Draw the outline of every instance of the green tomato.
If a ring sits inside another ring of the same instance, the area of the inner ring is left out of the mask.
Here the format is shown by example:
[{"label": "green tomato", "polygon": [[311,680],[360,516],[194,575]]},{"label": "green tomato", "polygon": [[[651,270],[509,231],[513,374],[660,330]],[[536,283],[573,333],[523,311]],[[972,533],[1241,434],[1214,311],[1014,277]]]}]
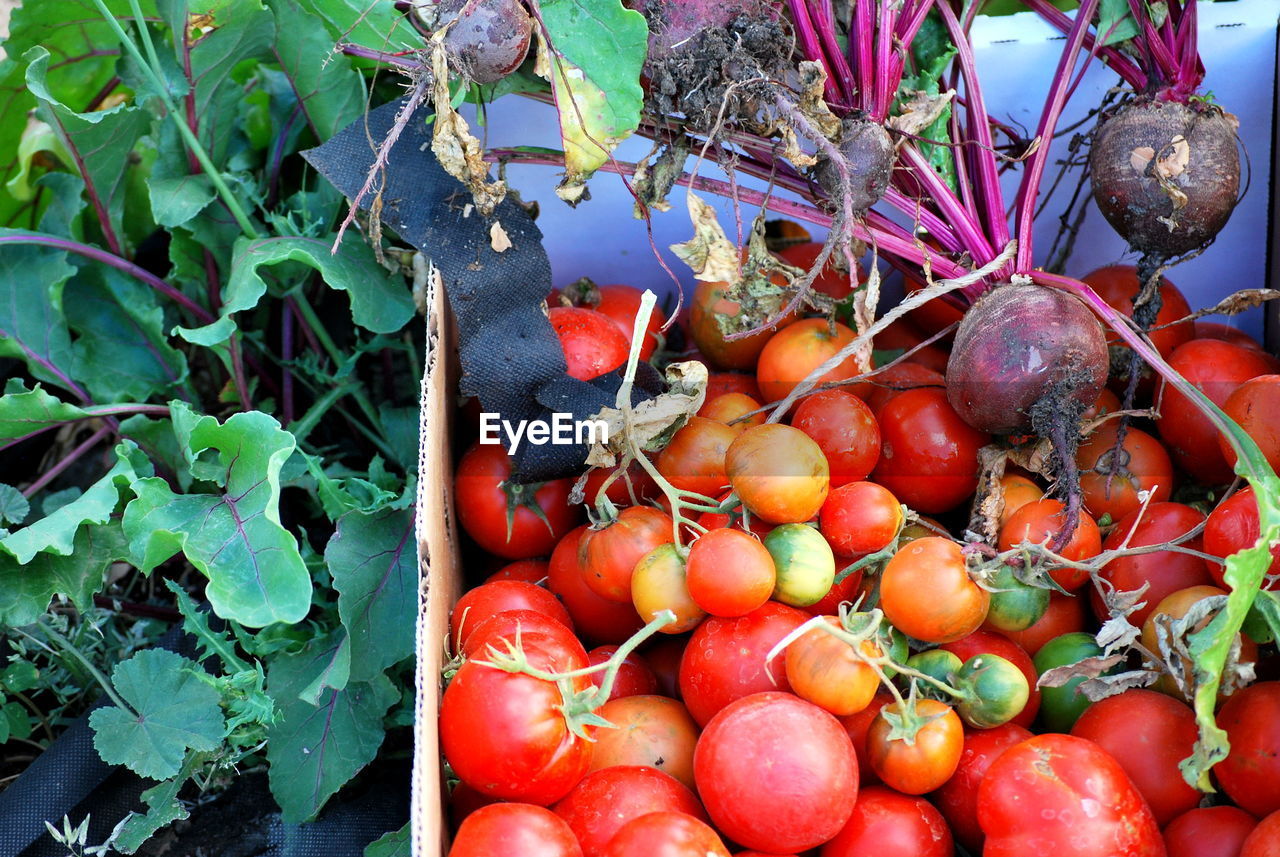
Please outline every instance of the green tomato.
[{"label": "green tomato", "polygon": [[1002,564],[988,583],[992,588],[987,621],[990,625],[1001,631],[1015,632],[1027,629],[1036,623],[1047,610],[1050,599],[1050,590],[1029,585],[1017,580],[1011,567]]},{"label": "green tomato", "polygon": [[797,607],[804,607],[818,602],[829,592],[833,584],[836,571],[834,554],[825,538],[815,529],[805,524],[794,523],[777,526],[767,535],[763,543],[775,562],[776,582],[773,598],[782,603]]},{"label": "green tomato", "polygon": [[[954,674],[961,668],[962,662],[954,653],[941,649],[930,649],[912,655],[906,662],[907,667],[948,685],[953,685]],[[928,682],[918,681],[918,688],[926,697],[950,701],[952,696],[941,691]]]},{"label": "green tomato", "polygon": [[[1068,733],[1078,718],[1092,703],[1084,695],[1077,692],[1079,685],[1084,681],[1083,677],[1076,677],[1059,687],[1042,686],[1040,716],[1048,732]],[[1037,674],[1042,675],[1050,669],[1076,663],[1086,658],[1104,654],[1092,635],[1084,632],[1072,632],[1056,637],[1048,642],[1038,651],[1033,660]]]},{"label": "green tomato", "polygon": [[980,654],[971,658],[962,665],[955,675],[955,687],[967,695],[956,707],[957,712],[966,723],[978,729],[994,728],[1011,720],[1022,712],[1029,698],[1030,689],[1027,679],[1020,669],[1007,659],[991,654]]}]

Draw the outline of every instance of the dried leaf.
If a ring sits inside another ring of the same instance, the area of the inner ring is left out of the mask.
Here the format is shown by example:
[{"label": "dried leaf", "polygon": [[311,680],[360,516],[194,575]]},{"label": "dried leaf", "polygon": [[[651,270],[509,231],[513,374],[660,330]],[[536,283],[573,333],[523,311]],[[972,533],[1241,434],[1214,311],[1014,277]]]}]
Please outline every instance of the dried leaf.
[{"label": "dried leaf", "polygon": [[1087,679],[1077,686],[1077,691],[1093,702],[1119,694],[1129,689],[1151,686],[1159,677],[1159,672],[1139,669]]},{"label": "dried leaf", "polygon": [[797,106],[803,115],[822,133],[830,139],[836,139],[841,132],[842,122],[830,110],[825,98],[825,87],[827,76],[821,64],[815,61],[803,61],[798,66],[800,90]]},{"label": "dried leaf", "polygon": [[[689,151],[689,138],[681,136],[666,146],[651,162],[647,159],[639,163],[633,177],[632,186],[637,198],[635,206],[636,219],[643,219],[646,207],[665,212],[671,207],[667,197],[682,173]],[[656,144],[654,151],[659,150]]]},{"label": "dried leaf", "polygon": [[715,209],[693,192],[689,192],[686,198],[694,232],[693,237],[685,242],[671,245],[670,250],[691,268],[696,278],[705,281],[735,283],[740,279],[739,258],[738,248],[728,238],[718,221]]},{"label": "dried leaf", "polygon": [[706,366],[697,360],[670,364],[664,371],[669,390],[654,398],[644,401],[632,409],[629,438],[627,421],[621,409],[606,408],[594,417],[607,423],[607,443],[594,443],[586,459],[587,466],[610,468],[627,459],[633,446],[646,452],[662,448],[669,439],[703,405],[708,377]]},{"label": "dried leaf", "polygon": [[[1129,622],[1126,614],[1114,616],[1103,624],[1096,636],[1097,643],[1107,652],[1112,653],[1118,650],[1125,650],[1137,642],[1141,634],[1140,629]],[[1146,603],[1139,602],[1134,609]]]},{"label": "dried leaf", "polygon": [[490,229],[491,248],[497,253],[501,253],[511,248],[513,245],[509,237],[499,222],[495,220]]},{"label": "dried leaf", "polygon": [[979,450],[979,478],[972,514],[967,528],[981,537],[990,544],[994,544],[998,538],[1001,518],[1005,505],[1004,493],[1001,487],[1001,482],[1008,460],[1008,452],[1005,448],[992,444]]},{"label": "dried leaf", "polygon": [[1269,301],[1280,298],[1280,290],[1265,288],[1239,290],[1225,298],[1216,305],[1199,310],[1169,323],[1151,328],[1152,331],[1186,323],[1208,315],[1235,315],[1257,307]]},{"label": "dried leaf", "polygon": [[471,134],[468,124],[452,107],[447,56],[442,39],[445,30],[441,30],[431,41],[432,70],[433,76],[432,97],[436,115],[433,125],[432,151],[446,171],[467,186],[473,196],[476,206],[486,217],[505,198],[506,186],[502,180],[489,181],[489,165],[483,160],[483,148],[478,139]]},{"label": "dried leaf", "polygon": [[1112,654],[1085,658],[1078,662],[1050,669],[1041,674],[1037,682],[1037,687],[1061,687],[1074,678],[1098,679],[1108,670],[1123,662],[1125,658],[1125,654]]},{"label": "dried leaf", "polygon": [[916,90],[903,104],[899,114],[888,119],[885,124],[890,128],[910,136],[919,136],[922,131],[934,123],[948,109],[955,94],[955,90],[934,94],[921,90]]}]

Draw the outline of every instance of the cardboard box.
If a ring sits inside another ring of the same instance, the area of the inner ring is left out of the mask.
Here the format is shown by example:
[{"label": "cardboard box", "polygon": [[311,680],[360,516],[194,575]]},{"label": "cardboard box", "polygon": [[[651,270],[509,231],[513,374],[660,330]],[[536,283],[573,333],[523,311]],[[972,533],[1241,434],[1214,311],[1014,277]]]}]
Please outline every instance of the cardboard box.
[{"label": "cardboard box", "polygon": [[[442,288],[434,284],[428,290],[428,349],[423,382],[417,532],[421,567],[420,612],[417,629],[417,718],[412,793],[412,840],[415,857],[442,857],[448,850],[437,729],[441,667],[449,610],[461,592],[462,579],[452,498],[451,421],[457,376],[448,310]],[[1276,29],[1280,0],[1241,0],[1200,5],[1202,50],[1209,72],[1204,86],[1241,119],[1241,139],[1252,158],[1251,188],[1213,248],[1172,275],[1194,307],[1209,305],[1235,289],[1260,286],[1280,281],[1280,259],[1270,257],[1272,144],[1275,105]],[[586,275],[600,282],[624,281],[669,296],[677,287],[691,290],[692,276],[665,248],[690,236],[682,188],[671,194],[672,211],[654,216],[652,237],[678,282],[653,257],[645,224],[631,217],[631,199],[618,179],[602,174],[591,185],[593,200],[571,210],[553,196],[557,175],[549,168],[512,166],[507,178],[526,200],[537,200],[557,287]],[[988,104],[998,118],[1034,128],[1063,38],[1030,13],[978,21],[973,35]],[[547,106],[508,97],[488,112],[487,145],[558,145],[556,118]],[[1119,238],[1093,209],[1087,218],[1066,273],[1079,275],[1102,265],[1132,258]],[[1063,122],[1070,124],[1083,116],[1117,80],[1098,63],[1088,70]],[[632,139],[617,151],[618,160],[640,160],[649,152],[649,141]],[[732,235],[736,218],[728,202],[704,195],[719,210],[721,222]],[[1256,311],[1232,322],[1258,337],[1262,330],[1262,312]],[[1041,255],[1052,239],[1053,226],[1047,218],[1036,231]],[[1271,346],[1280,345],[1280,307],[1272,306]],[[1060,210],[1071,188],[1063,186],[1049,201],[1048,211]],[[745,205],[741,214],[746,226],[757,212]],[[1065,151],[1067,138],[1055,142],[1055,158]],[[1010,177],[1009,199],[1013,198],[1016,175]],[[709,166],[702,174],[719,174]]]}]

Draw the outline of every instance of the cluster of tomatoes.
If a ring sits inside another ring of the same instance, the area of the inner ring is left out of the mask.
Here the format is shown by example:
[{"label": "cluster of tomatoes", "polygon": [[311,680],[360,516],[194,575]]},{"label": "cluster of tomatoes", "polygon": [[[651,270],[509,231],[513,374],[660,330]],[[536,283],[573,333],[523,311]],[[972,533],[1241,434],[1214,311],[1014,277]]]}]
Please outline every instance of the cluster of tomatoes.
[{"label": "cluster of tomatoes", "polygon": [[[1076,689],[1084,677],[1040,688],[1039,675],[1102,654],[1093,634],[1118,603],[1109,593],[1147,589],[1128,614],[1149,654],[1162,651],[1157,629],[1226,590],[1220,558],[1252,544],[1259,533],[1257,503],[1247,489],[1218,500],[1231,476],[1231,450],[1183,396],[1137,378],[1138,395],[1160,418],[1112,419],[1121,399],[1107,389],[1085,418],[1094,427],[1077,451],[1084,508],[1073,533],[1063,534],[1064,503],[1045,496],[1044,478],[1010,464],[999,482],[992,545],[961,543],[988,436],[965,424],[949,406],[944,388],[945,346],[925,342],[960,314],[937,300],[897,323],[875,342],[879,350],[916,348],[908,358],[862,381],[806,395],[784,423],[767,422],[765,409],[855,337],[851,329],[824,319],[786,319],[774,329],[738,339],[725,336],[738,307],[721,284],[703,283],[695,293],[686,326],[698,358],[713,368],[704,404],[651,459],[585,476],[586,507],[570,503],[575,479],[513,487],[502,447],[473,444],[460,460],[455,484],[459,524],[492,563],[489,576],[457,602],[448,629],[453,653],[440,721],[442,750],[455,782],[450,796],[454,857],[692,857],[813,853],[826,857],[947,857],[960,849],[989,856],[1280,855],[1280,681],[1259,680],[1227,697],[1218,717],[1233,749],[1213,771],[1222,793],[1211,800],[1185,782],[1178,767],[1198,738],[1186,684],[1167,669],[1153,688],[1132,688],[1093,703]],[[1192,322],[1160,327],[1187,314],[1186,300],[1168,283],[1152,340],[1171,363],[1252,434],[1274,466],[1280,463],[1280,377],[1276,361],[1231,327]],[[588,380],[624,363],[641,293],[624,286],[604,286],[584,304],[550,309],[572,375]],[[1087,279],[1109,303],[1130,313],[1138,283],[1133,269],[1109,268]],[[849,277],[826,271],[816,285],[837,300],[849,293]],[[661,349],[661,313],[651,319],[643,358]],[[868,369],[851,358],[823,378],[844,381]],[[1242,636],[1240,661],[1258,661],[1259,646]],[[812,244],[791,249],[796,265],[815,255]],[[1129,366],[1117,343],[1112,366]]]}]

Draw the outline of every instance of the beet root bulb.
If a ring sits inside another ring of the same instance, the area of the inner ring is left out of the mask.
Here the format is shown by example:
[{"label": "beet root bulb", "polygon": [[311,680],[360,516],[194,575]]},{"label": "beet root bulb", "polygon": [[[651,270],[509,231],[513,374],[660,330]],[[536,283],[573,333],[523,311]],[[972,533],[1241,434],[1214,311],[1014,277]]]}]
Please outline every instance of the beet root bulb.
[{"label": "beet root bulb", "polygon": [[837,147],[845,166],[844,177],[836,163],[829,157],[821,157],[814,168],[813,178],[833,203],[839,206],[847,195],[850,206],[855,213],[863,213],[882,198],[888,186],[895,157],[894,144],[887,130],[879,124],[865,120],[848,119],[843,124],[841,139]]},{"label": "beet root bulb", "polygon": [[1239,197],[1240,171],[1235,122],[1221,110],[1211,105],[1190,105],[1167,101],[1139,100],[1127,105],[1098,125],[1090,151],[1089,162],[1094,199],[1107,221],[1135,250],[1161,257],[1180,255],[1201,247],[1216,236],[1229,219]]},{"label": "beet root bulb", "polygon": [[966,313],[958,329],[945,376],[949,401],[958,414],[973,427],[994,434],[1009,434],[1036,428],[1046,412],[1059,413],[1064,421],[1072,421],[1097,398],[1107,378],[1109,362],[1106,338],[1097,319],[1081,301],[1062,291],[1031,284],[1000,285],[978,300]]},{"label": "beet root bulb", "polygon": [[436,28],[450,25],[444,37],[444,46],[454,69],[475,83],[488,84],[499,81],[517,69],[527,56],[532,36],[532,19],[518,0],[438,0],[434,8],[427,11],[434,15]]}]

